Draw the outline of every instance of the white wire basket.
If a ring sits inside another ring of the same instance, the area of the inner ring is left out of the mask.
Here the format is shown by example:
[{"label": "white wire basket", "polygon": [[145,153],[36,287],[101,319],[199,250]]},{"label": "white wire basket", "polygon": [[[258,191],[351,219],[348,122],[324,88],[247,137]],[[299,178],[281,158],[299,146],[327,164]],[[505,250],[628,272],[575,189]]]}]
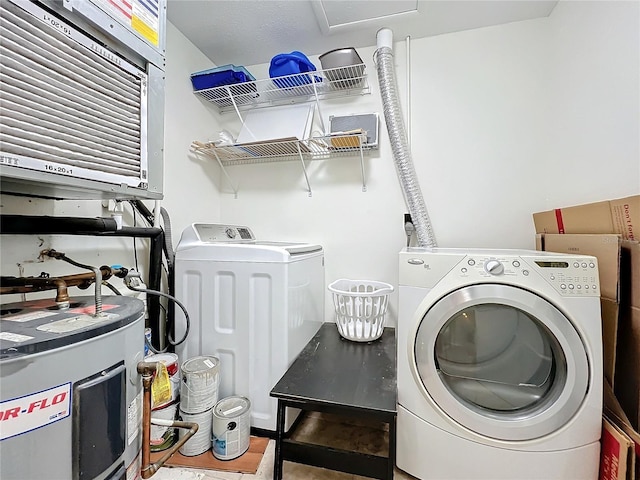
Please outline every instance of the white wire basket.
[{"label": "white wire basket", "polygon": [[378,339],[383,333],[389,294],[394,290],[392,286],[386,283],[377,281],[361,280],[338,279],[329,285],[328,289],[332,292],[336,316],[336,322],[339,333],[345,339],[358,342],[368,342]]}]

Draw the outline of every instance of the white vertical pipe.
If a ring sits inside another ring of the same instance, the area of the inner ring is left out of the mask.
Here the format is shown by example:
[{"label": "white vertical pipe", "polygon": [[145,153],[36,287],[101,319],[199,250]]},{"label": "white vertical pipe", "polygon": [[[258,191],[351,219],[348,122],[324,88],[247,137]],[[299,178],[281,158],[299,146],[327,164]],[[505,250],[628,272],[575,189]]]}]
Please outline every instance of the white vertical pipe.
[{"label": "white vertical pipe", "polygon": [[407,115],[406,124],[406,128],[407,142],[410,149],[411,147],[411,44],[411,37],[407,36],[405,39],[406,45],[406,77],[407,90],[406,99],[407,97],[406,106]]}]

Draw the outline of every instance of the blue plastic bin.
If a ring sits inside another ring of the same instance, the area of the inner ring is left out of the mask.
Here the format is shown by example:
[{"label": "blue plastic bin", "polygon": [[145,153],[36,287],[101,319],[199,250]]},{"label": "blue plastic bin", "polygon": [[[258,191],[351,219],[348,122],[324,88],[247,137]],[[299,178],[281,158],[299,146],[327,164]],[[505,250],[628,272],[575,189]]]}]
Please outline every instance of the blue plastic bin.
[{"label": "blue plastic bin", "polygon": [[191,80],[194,91],[197,91],[222,86],[255,81],[255,79],[244,67],[231,64],[194,73],[191,74]]},{"label": "blue plastic bin", "polygon": [[[279,54],[273,57],[270,64],[269,73],[275,85],[281,88],[290,88],[302,85],[309,84],[314,80],[308,75],[295,75],[298,74],[316,71],[315,65],[301,52],[297,51]],[[316,76],[315,79],[316,82],[322,82],[321,78]],[[278,77],[291,76],[287,78],[278,79]]]}]

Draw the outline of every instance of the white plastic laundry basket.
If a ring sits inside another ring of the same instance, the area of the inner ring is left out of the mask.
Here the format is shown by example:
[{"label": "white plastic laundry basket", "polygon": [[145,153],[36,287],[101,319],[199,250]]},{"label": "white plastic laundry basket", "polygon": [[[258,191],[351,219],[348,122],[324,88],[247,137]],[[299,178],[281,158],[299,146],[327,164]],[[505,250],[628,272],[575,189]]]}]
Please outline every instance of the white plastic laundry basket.
[{"label": "white plastic laundry basket", "polygon": [[393,292],[393,287],[387,283],[375,281],[339,279],[329,285],[328,289],[332,292],[336,315],[336,322],[340,335],[349,340],[360,342],[366,342],[378,339],[383,333],[389,293]]}]

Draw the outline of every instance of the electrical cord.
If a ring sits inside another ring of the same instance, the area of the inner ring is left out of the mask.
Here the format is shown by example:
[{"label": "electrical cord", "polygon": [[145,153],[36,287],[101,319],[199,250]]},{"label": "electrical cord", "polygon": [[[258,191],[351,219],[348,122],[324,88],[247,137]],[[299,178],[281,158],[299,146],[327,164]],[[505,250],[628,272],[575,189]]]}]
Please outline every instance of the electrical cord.
[{"label": "electrical cord", "polygon": [[186,339],[189,333],[190,329],[190,318],[186,308],[178,299],[170,295],[163,292],[158,291],[149,289],[145,289],[132,287],[130,283],[130,277],[125,278],[125,284],[129,289],[133,291],[151,294],[161,296],[166,298],[172,301],[179,306],[182,310],[185,316],[186,327],[185,333],[181,340],[176,343],[169,332],[167,332],[167,338],[169,343],[173,346],[177,346],[183,343]]},{"label": "electrical cord", "polygon": [[103,281],[102,284],[102,285],[106,287],[110,290],[116,295],[122,295],[121,292],[118,291],[116,287],[115,287],[107,281]]}]

